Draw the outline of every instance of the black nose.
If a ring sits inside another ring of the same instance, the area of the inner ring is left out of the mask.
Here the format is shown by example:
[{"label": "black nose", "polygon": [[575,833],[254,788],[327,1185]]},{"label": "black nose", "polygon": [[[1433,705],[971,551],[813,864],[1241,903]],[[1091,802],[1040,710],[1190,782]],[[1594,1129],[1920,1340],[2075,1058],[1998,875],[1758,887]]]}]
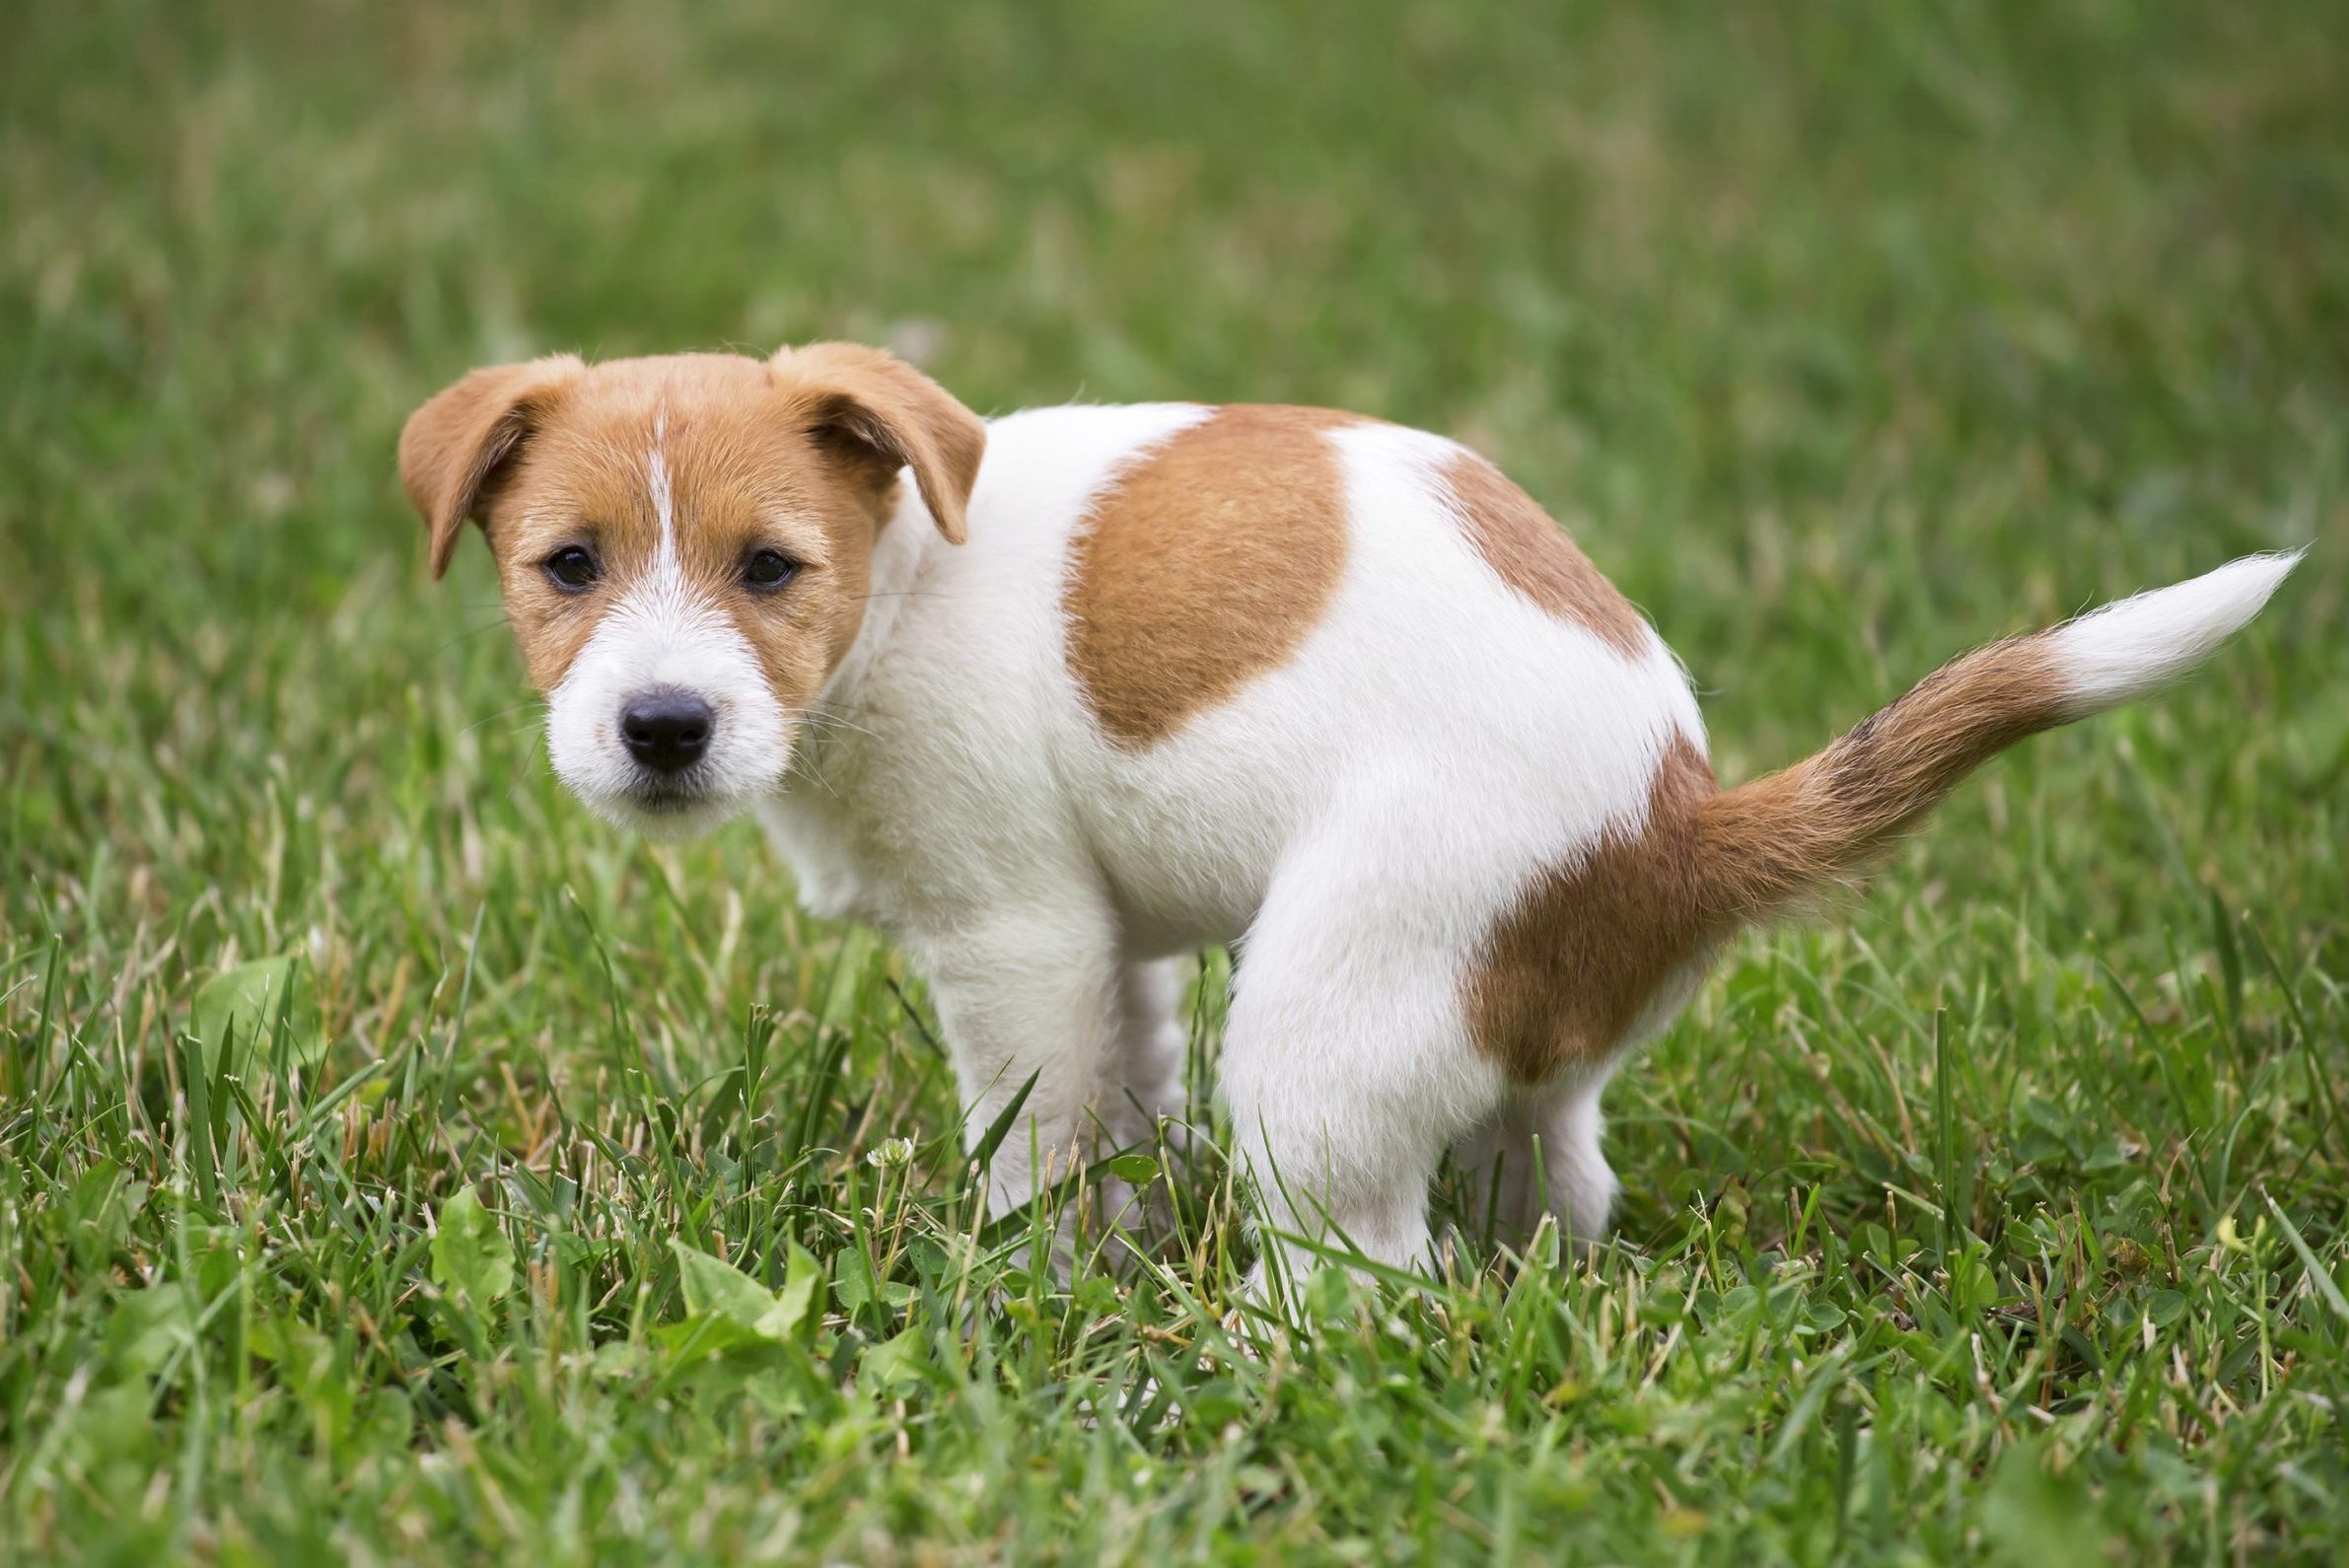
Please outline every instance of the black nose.
[{"label": "black nose", "polygon": [[619,728],[628,750],[641,765],[659,772],[674,773],[689,767],[704,754],[713,729],[713,709],[699,697],[674,689],[657,689],[637,695],[624,706]]}]

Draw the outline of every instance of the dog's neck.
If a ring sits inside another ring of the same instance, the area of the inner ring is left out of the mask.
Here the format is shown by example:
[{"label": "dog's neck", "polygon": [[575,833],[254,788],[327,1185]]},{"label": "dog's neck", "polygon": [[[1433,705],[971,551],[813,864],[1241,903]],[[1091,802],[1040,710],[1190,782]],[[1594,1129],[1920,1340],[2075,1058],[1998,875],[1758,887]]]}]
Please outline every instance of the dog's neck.
[{"label": "dog's neck", "polygon": [[897,618],[917,590],[929,549],[939,542],[931,518],[908,482],[898,507],[877,535],[871,565],[869,596],[858,635],[806,717],[783,787],[753,810],[795,875],[802,903],[819,916],[876,921],[883,915],[859,862],[856,805],[863,795],[857,782],[872,762],[876,717],[867,703],[867,681],[887,648]]},{"label": "dog's neck", "polygon": [[801,744],[804,765],[795,765],[793,772],[823,769],[827,753],[861,735],[857,719],[864,681],[888,644],[896,621],[914,591],[929,549],[938,540],[934,525],[913,483],[901,482],[896,507],[877,533],[870,564],[870,577],[861,624],[852,644],[823,686],[810,716],[813,721]]}]

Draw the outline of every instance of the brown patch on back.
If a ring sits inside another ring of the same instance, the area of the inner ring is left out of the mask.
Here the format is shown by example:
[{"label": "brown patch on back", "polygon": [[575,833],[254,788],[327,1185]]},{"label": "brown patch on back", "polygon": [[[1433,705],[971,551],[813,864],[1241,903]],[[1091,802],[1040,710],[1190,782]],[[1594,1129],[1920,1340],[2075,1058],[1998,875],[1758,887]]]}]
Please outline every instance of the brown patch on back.
[{"label": "brown patch on back", "polygon": [[1339,460],[1324,434],[1352,421],[1345,414],[1283,406],[1230,405],[1136,460],[1094,504],[1089,524],[1074,538],[1063,603],[1069,621],[1067,659],[1102,728],[1119,745],[1135,749],[1168,738],[1196,713],[1228,699],[1250,679],[1288,660],[1321,616],[1336,589],[1347,543]]},{"label": "brown patch on back", "polygon": [[1695,745],[1676,735],[1663,755],[1651,784],[1647,820],[1635,831],[1610,831],[1581,860],[1541,872],[1496,923],[1461,986],[1473,1041],[1519,1085],[1538,1084],[1569,1064],[1603,1061],[1647,1010],[1674,971],[1728,932],[1704,910],[1698,810],[1716,788],[1710,764]]},{"label": "brown patch on back", "polygon": [[1580,623],[1628,658],[1639,658],[1647,649],[1647,626],[1635,609],[1537,503],[1481,457],[1463,451],[1447,468],[1446,477],[1466,536],[1490,568],[1514,591],[1548,613]]}]

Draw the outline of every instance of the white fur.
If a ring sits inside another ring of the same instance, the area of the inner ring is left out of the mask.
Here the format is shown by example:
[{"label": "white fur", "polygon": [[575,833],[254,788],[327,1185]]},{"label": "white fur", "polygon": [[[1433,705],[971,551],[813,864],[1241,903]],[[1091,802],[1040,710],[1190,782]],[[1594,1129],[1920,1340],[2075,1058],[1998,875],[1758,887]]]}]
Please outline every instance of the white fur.
[{"label": "white fur", "polygon": [[[1600,1097],[1611,1061],[1532,1089],[1515,1087],[1469,1037],[1459,979],[1521,889],[1614,829],[1637,829],[1665,748],[1705,739],[1685,674],[1651,631],[1634,657],[1512,592],[1468,543],[1440,471],[1460,450],[1437,437],[1376,424],[1326,434],[1344,488],[1345,565],[1326,610],[1286,660],[1138,750],[1104,736],[1067,660],[1066,577],[1091,501],[1128,464],[1210,414],[1194,404],[1032,410],[993,422],[961,547],[941,541],[912,484],[878,536],[864,625],[804,728],[771,696],[749,647],[677,570],[668,469],[657,439],[646,467],[663,534],[655,569],[608,614],[552,696],[551,747],[561,775],[600,813],[641,826],[698,825],[753,805],[816,911],[883,926],[929,975],[974,1134],[1033,1078],[1024,1122],[994,1161],[992,1205],[1010,1208],[1104,1144],[1131,1142],[1183,1104],[1171,956],[1210,942],[1242,944],[1221,1078],[1241,1155],[1277,1231],[1310,1243],[1341,1236],[1377,1259],[1410,1267],[1428,1259],[1427,1185],[1447,1149],[1503,1197],[1501,1219],[1520,1232],[1546,1209],[1587,1239],[1602,1228],[1615,1185],[1600,1148]],[[2290,564],[2257,558],[2072,623],[2051,635],[2082,712],[2169,678],[2250,616]],[[615,733],[621,702],[654,683],[700,692],[721,714],[704,780],[718,798],[683,824],[631,805],[634,771]],[[1706,966],[1700,954],[1663,988],[1622,1048],[1668,1026]]]},{"label": "white fur", "polygon": [[[660,530],[653,566],[605,616],[548,698],[547,736],[550,758],[560,778],[593,810],[615,824],[659,836],[688,835],[733,818],[778,788],[791,755],[795,724],[769,687],[754,652],[721,607],[688,584],[676,551],[672,484],[657,425],[655,445],[646,458],[647,482]],[[620,714],[631,699],[660,686],[690,692],[711,703],[714,719],[708,751],[686,776],[696,793],[690,807],[659,809],[646,804],[642,770],[628,754],[619,732]]]},{"label": "white fur", "polygon": [[2052,630],[2046,635],[2067,686],[2064,715],[2068,720],[2102,711],[2164,686],[2184,675],[2253,617],[2299,562],[2302,551],[2244,556],[2198,578],[2118,601]]},{"label": "white fur", "polygon": [[[1445,1149],[1485,1129],[1511,1098],[1499,1069],[1469,1041],[1457,979],[1515,889],[1611,824],[1638,825],[1660,751],[1675,734],[1701,745],[1702,728],[1683,675],[1658,639],[1630,660],[1585,629],[1542,612],[1507,589],[1464,540],[1436,472],[1459,449],[1433,436],[1374,425],[1330,435],[1346,488],[1347,561],[1331,606],[1291,658],[1152,747],[1132,751],[1102,734],[1068,666],[1064,593],[1071,542],[1092,498],[1124,464],[1208,414],[1194,405],[1043,409],[996,421],[969,513],[971,543],[941,545],[910,495],[875,560],[876,617],[827,690],[856,728],[813,727],[787,790],[759,810],[817,908],[881,923],[928,971],[976,1128],[1033,1074],[1032,1141],[997,1156],[996,1203],[1013,1204],[1097,1136],[1119,1142],[1143,1131],[1134,1114],[1180,1105],[1168,954],[1245,939],[1221,1076],[1244,1155],[1281,1228],[1315,1238],[1334,1228],[1373,1256],[1407,1265],[1427,1259],[1426,1187]],[[1577,1141],[1550,1169],[1582,1182],[1573,1219],[1594,1226],[1610,1193],[1593,1105],[1560,1123]]]}]

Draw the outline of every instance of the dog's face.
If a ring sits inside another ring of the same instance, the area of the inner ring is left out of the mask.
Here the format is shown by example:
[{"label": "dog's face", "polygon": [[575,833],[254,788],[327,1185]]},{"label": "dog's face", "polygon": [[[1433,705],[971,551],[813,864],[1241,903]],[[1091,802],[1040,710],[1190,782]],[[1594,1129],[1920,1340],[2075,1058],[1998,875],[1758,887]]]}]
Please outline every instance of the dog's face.
[{"label": "dog's face", "polygon": [[467,517],[479,520],[498,563],[505,605],[534,684],[547,698],[547,748],[558,774],[587,805],[615,823],[672,836],[720,823],[783,782],[799,724],[852,645],[865,615],[873,542],[896,508],[899,471],[909,467],[936,528],[957,543],[985,439],[982,424],[920,373],[876,350],[822,343],[761,361],[730,355],[679,355],[588,366],[568,355],[474,372],[425,404],[409,420],[399,443],[402,481],[431,532],[434,574],[444,571]]}]

